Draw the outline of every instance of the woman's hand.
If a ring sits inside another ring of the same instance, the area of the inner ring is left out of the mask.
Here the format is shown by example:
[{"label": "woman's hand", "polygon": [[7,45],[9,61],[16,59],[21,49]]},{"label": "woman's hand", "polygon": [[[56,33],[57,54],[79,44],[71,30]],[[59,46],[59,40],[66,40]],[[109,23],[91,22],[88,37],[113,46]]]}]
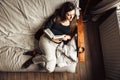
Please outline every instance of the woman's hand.
[{"label": "woman's hand", "polygon": [[52,39],[52,41],[58,43],[62,42],[63,39],[61,38],[59,39]]},{"label": "woman's hand", "polygon": [[66,41],[71,39],[71,36],[69,35],[64,35],[63,40]]}]

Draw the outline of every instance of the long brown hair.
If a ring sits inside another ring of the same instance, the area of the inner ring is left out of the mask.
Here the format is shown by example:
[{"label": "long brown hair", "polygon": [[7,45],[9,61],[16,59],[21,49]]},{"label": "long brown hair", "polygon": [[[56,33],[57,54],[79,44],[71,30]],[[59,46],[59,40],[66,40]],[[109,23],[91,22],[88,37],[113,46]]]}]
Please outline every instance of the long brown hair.
[{"label": "long brown hair", "polygon": [[57,10],[56,8],[55,15],[60,17],[61,21],[67,20],[66,19],[66,13],[75,9],[75,5],[71,2],[65,2],[65,3],[61,5]]},{"label": "long brown hair", "polygon": [[76,14],[71,22],[70,27],[70,35],[73,36],[74,36],[75,32],[76,34],[77,26],[77,19]]}]

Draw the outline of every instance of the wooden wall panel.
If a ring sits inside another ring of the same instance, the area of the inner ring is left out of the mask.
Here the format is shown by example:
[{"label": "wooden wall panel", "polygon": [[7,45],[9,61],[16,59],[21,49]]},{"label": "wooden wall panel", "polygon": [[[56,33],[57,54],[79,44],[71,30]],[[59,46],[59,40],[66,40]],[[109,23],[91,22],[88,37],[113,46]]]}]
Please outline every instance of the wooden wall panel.
[{"label": "wooden wall panel", "polygon": [[[93,72],[91,74],[92,79],[95,80],[104,80],[105,77],[103,76],[105,75],[104,71],[103,56],[101,48],[100,38],[99,33],[99,26],[97,22],[94,22],[90,21],[86,23],[87,39],[88,43],[87,46],[89,50],[87,52],[87,56],[88,54],[90,58],[90,62],[87,63],[87,65],[92,65],[90,67],[91,71],[89,72]],[[88,69],[87,71],[89,71]]]},{"label": "wooden wall panel", "polygon": [[120,35],[119,30],[120,32],[119,26],[120,26],[118,22],[116,10],[114,10],[112,14],[111,12],[111,14],[100,26],[100,31],[101,41],[103,54],[104,64],[105,69],[106,77],[107,80],[120,80]]}]

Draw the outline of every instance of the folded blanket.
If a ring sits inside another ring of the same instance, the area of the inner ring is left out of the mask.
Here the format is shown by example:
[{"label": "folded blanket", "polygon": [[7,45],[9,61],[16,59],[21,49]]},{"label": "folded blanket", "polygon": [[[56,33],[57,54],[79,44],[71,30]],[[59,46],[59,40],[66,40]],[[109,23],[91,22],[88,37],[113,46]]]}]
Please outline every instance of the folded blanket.
[{"label": "folded blanket", "polygon": [[73,62],[77,62],[76,63],[78,62],[77,53],[77,49],[75,41],[75,37],[74,36],[71,40],[71,41],[68,42],[67,45],[62,42],[57,48],[56,56],[57,58],[57,65],[60,67],[68,66],[69,65]]}]

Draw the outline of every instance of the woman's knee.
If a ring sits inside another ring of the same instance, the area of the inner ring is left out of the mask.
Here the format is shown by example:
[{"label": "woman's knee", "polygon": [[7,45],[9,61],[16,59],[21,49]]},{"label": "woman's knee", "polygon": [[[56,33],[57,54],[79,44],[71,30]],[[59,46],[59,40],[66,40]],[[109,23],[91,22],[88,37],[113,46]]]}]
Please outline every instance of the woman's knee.
[{"label": "woman's knee", "polygon": [[56,62],[56,60],[50,60],[52,61],[48,61],[46,64],[46,67],[47,71],[51,73],[52,72],[55,70]]}]

